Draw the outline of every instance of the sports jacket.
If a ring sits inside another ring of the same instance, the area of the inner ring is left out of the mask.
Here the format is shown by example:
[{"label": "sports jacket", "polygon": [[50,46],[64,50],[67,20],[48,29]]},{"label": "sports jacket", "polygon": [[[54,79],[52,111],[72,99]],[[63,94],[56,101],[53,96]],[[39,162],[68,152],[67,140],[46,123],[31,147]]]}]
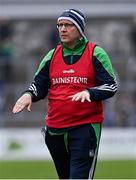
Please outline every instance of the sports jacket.
[{"label": "sports jacket", "polygon": [[[97,86],[92,88],[90,87],[87,88],[88,92],[90,93],[90,97],[91,101],[97,101],[104,100],[111,97],[116,93],[117,89],[117,83],[115,75],[112,66],[111,62],[106,52],[100,46],[96,45],[94,49],[93,56],[93,64],[95,72],[96,80],[98,85]],[[35,102],[45,98],[46,97],[48,93],[48,89],[50,88],[51,83],[49,75],[51,59],[55,50],[56,49],[52,49],[52,50],[48,52],[41,62],[32,82],[29,87],[29,88],[24,92],[31,93],[32,97],[32,101]],[[63,53],[63,58],[66,64],[72,64],[79,60],[85,48],[88,41],[86,38],[82,38],[77,42],[76,46],[72,50],[67,47],[62,43]]]}]

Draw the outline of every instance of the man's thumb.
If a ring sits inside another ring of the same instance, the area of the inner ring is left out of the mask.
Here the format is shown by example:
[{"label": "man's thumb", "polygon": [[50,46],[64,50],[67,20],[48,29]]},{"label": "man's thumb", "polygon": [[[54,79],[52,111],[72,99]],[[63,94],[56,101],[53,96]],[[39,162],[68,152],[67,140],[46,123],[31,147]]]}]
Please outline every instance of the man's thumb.
[{"label": "man's thumb", "polygon": [[30,103],[27,108],[28,111],[32,111],[31,110],[32,103]]}]

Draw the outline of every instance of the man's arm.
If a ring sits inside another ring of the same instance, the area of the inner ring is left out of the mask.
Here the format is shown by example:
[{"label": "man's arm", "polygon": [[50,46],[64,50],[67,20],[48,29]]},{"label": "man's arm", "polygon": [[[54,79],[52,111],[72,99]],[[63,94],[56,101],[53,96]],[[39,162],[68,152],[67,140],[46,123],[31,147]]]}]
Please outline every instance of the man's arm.
[{"label": "man's arm", "polygon": [[54,49],[47,54],[40,64],[40,65],[34,77],[34,81],[32,82],[27,90],[23,92],[21,97],[18,99],[13,108],[13,113],[17,113],[21,112],[24,108],[27,108],[28,111],[31,111],[32,102],[35,102],[41,99],[44,99],[46,96],[48,92],[48,88],[50,87],[50,83],[49,72],[50,61],[54,51]]},{"label": "man's arm", "polygon": [[75,94],[69,97],[72,98],[72,101],[79,101],[83,102],[86,101],[90,102],[93,101],[97,101],[104,100],[111,97],[116,93],[117,89],[117,83],[115,75],[109,58],[106,52],[101,48],[97,46],[96,46],[94,50],[93,59],[93,63],[95,71],[95,75],[97,83],[97,86],[88,88],[87,89]]},{"label": "man's arm", "polygon": [[90,97],[91,101],[95,101],[104,100],[111,97],[116,93],[117,89],[117,83],[116,79],[112,66],[111,62],[107,54],[101,47],[97,46],[96,46],[94,50],[93,57],[93,63],[95,71],[96,80],[98,85],[96,87],[90,88],[87,89],[90,95]]},{"label": "man's arm", "polygon": [[40,65],[36,73],[35,74],[33,82],[31,83],[28,89],[29,90],[27,90],[22,93],[30,93],[32,96],[32,101],[35,102],[45,98],[48,92],[48,90],[50,86],[49,70],[50,64],[51,59],[54,52],[54,49],[50,51],[49,52],[44,58],[40,64]]}]

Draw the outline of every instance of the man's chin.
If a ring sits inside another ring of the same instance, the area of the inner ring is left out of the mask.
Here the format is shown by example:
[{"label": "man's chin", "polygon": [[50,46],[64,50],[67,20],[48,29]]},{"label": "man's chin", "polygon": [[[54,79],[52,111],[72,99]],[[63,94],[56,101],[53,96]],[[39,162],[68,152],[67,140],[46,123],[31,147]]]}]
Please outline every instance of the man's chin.
[{"label": "man's chin", "polygon": [[66,39],[62,39],[60,40],[64,43],[68,43],[70,42]]}]

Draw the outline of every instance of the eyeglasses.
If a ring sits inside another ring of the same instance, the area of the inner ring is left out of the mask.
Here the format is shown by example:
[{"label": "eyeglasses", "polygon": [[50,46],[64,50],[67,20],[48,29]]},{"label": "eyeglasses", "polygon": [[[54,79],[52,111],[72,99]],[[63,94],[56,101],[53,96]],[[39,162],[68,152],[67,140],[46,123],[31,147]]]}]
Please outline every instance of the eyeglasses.
[{"label": "eyeglasses", "polygon": [[73,24],[66,23],[64,24],[57,24],[57,28],[60,29],[64,28],[63,27],[63,26],[67,29],[69,29],[74,26],[76,25]]}]

